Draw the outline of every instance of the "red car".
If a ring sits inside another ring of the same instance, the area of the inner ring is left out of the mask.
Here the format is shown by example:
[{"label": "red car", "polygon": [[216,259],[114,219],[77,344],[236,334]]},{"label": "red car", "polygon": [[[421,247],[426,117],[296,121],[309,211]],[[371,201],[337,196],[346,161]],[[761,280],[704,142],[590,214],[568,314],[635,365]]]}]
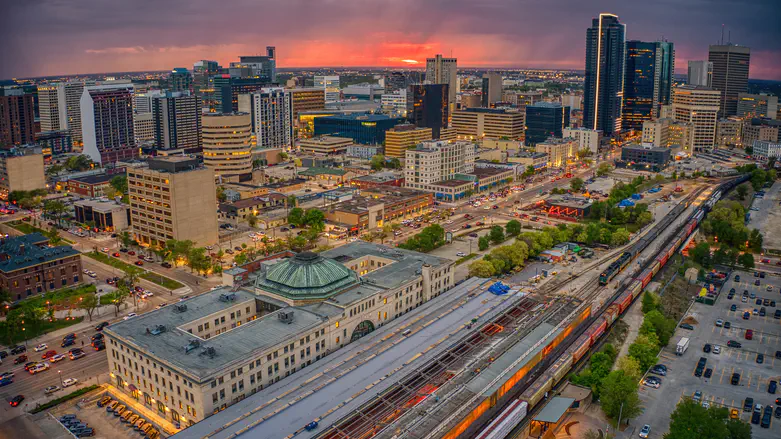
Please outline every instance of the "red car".
[{"label": "red car", "polygon": [[131,255],[131,256],[137,254],[133,251],[128,251],[128,254]]},{"label": "red car", "polygon": [[139,260],[135,262],[135,265],[139,266],[143,266],[143,261]]},{"label": "red car", "polygon": [[44,359],[44,360],[51,357],[58,354],[57,353],[55,350],[49,350],[42,355],[42,359]]},{"label": "red car", "polygon": [[120,257],[120,253],[119,252],[115,252],[111,255],[115,257]]}]

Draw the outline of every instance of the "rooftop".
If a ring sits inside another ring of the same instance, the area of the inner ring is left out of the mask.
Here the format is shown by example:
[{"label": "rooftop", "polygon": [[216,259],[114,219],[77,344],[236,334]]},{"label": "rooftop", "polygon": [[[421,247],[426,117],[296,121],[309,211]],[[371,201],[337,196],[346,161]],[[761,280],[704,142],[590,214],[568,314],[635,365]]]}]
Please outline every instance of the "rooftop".
[{"label": "rooftop", "polygon": [[0,240],[0,271],[7,273],[21,269],[32,267],[40,264],[78,255],[78,251],[67,245],[52,247],[47,246],[48,239],[40,233],[33,233],[15,237],[11,237]]},{"label": "rooftop", "polygon": [[109,183],[111,179],[120,174],[107,174],[103,173],[105,174],[90,175],[74,178],[69,179],[69,180],[92,185],[99,184],[105,184]]},{"label": "rooftop", "polygon": [[472,173],[479,178],[489,177],[513,171],[510,169],[502,168],[500,167],[475,167]]},{"label": "rooftop", "polygon": [[592,205],[592,200],[588,198],[580,196],[570,195],[552,195],[545,200],[547,204],[577,208],[583,208]]},{"label": "rooftop", "polygon": [[122,209],[123,210],[129,208],[129,206],[124,204],[113,201],[107,201],[96,199],[84,199],[86,200],[81,200],[74,203],[74,207],[75,206],[91,207],[94,211],[103,212],[110,212],[116,210]]},{"label": "rooftop", "polygon": [[330,119],[338,119],[353,120],[374,122],[383,121],[393,120],[397,120],[399,118],[394,118],[387,115],[382,114],[362,113],[354,113],[350,114],[344,114],[329,116],[324,116],[317,119],[319,121]]},{"label": "rooftop", "polygon": [[333,175],[342,176],[348,172],[342,169],[333,168],[313,167],[306,170],[298,172],[299,175],[309,176],[324,175]]},{"label": "rooftop", "polygon": [[385,172],[378,172],[371,174],[354,178],[352,180],[362,181],[363,182],[384,183],[404,178],[404,174],[401,172],[396,172],[389,171]]},{"label": "rooftop", "polygon": [[281,261],[268,268],[265,274],[260,274],[256,280],[254,288],[270,293],[294,300],[326,299],[359,283],[358,275],[340,263],[332,259],[313,252],[302,252],[297,254],[292,258]]},{"label": "rooftop", "polygon": [[444,180],[433,183],[433,185],[437,186],[450,187],[460,187],[466,185],[474,185],[474,182],[465,180],[455,179],[448,180]]}]

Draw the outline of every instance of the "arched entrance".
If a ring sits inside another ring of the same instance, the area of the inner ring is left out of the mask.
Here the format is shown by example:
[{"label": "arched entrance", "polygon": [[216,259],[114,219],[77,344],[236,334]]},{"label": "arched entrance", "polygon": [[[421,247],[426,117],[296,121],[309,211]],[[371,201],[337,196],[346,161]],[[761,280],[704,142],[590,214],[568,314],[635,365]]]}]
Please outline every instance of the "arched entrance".
[{"label": "arched entrance", "polygon": [[352,342],[359,339],[364,336],[374,331],[375,328],[372,322],[367,320],[363,320],[360,324],[357,325],[352,334],[351,341]]}]

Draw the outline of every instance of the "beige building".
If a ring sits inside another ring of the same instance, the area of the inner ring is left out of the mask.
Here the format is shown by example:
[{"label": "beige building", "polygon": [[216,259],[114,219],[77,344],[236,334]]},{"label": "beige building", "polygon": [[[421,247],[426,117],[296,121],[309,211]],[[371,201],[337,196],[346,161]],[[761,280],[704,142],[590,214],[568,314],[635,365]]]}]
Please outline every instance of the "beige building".
[{"label": "beige building", "polygon": [[438,182],[453,179],[456,174],[465,174],[474,172],[475,150],[475,145],[470,142],[459,141],[455,142],[437,141],[429,141],[422,143],[415,148],[406,150],[405,169],[405,187],[420,190],[433,191],[431,185]]},{"label": "beige building", "polygon": [[146,166],[131,167],[127,170],[132,230],[136,240],[142,244],[154,247],[163,245],[168,239],[191,240],[198,246],[212,245],[218,242],[216,186],[213,171],[200,165],[197,159],[184,156],[172,156],[149,159]]},{"label": "beige building", "polygon": [[742,144],[742,138],[743,120],[739,117],[731,117],[719,120],[717,123],[716,138],[716,146],[721,147],[725,147],[738,146]]},{"label": "beige building", "polygon": [[440,257],[359,241],[320,253],[303,252],[288,258],[265,261],[265,269],[255,271],[257,279],[245,289],[220,288],[105,328],[108,363],[112,384],[145,407],[150,415],[188,427],[270,386],[279,386],[279,382],[309,366],[421,305],[446,293],[455,285],[453,262]]},{"label": "beige building", "polygon": [[154,114],[150,112],[146,113],[134,113],[133,116],[134,133],[137,145],[146,142],[151,142],[155,141],[155,125]]},{"label": "beige building", "polygon": [[488,148],[495,149],[493,148],[499,149],[503,151],[510,150],[519,150],[522,146],[523,142],[516,140],[504,139],[484,138],[481,143],[483,147]]},{"label": "beige building", "polygon": [[455,129],[458,139],[467,140],[477,140],[485,137],[496,138],[523,139],[524,134],[525,114],[526,113],[501,109],[470,108],[472,109],[460,110],[454,112],[452,118],[451,127]]},{"label": "beige building", "polygon": [[693,152],[708,152],[714,149],[716,130],[716,124],[720,107],[721,92],[706,87],[685,85],[673,88],[673,102],[672,106],[673,116],[676,121],[691,123],[693,128],[692,139]]},{"label": "beige building", "polygon": [[455,129],[451,127],[447,127],[449,128],[441,128],[440,131],[440,135],[438,140],[449,141],[453,141],[457,140],[457,133]]},{"label": "beige building", "polygon": [[38,86],[38,96],[40,123],[42,132],[55,131],[61,130],[59,106],[58,93],[58,88],[55,83],[51,85],[42,85]]},{"label": "beige building", "polygon": [[434,58],[427,58],[426,63],[426,82],[430,84],[448,84],[448,101],[450,114],[452,114],[455,108],[456,96],[459,89],[457,74],[457,58],[444,58],[441,54],[437,54]]},{"label": "beige building", "polygon": [[598,130],[594,130],[585,128],[563,128],[563,137],[566,138],[568,137],[574,139],[578,144],[578,151],[583,150],[589,150],[595,155],[597,154],[602,136],[602,132]]},{"label": "beige building", "polygon": [[756,124],[752,120],[748,120],[743,124],[742,135],[742,144],[748,146],[753,145],[755,141],[761,141],[778,142],[779,138],[779,126],[764,123],[758,120]]},{"label": "beige building", "polygon": [[27,191],[46,188],[46,182],[44,172],[44,162],[41,147],[16,147],[11,149],[0,151],[0,198],[7,199],[9,193],[15,191]]},{"label": "beige building", "polygon": [[516,163],[524,166],[524,170],[530,166],[531,166],[536,170],[547,167],[548,163],[548,156],[546,153],[525,151],[518,151],[517,153],[509,155],[507,158],[507,163]]},{"label": "beige building", "polygon": [[535,152],[547,154],[547,168],[560,167],[566,165],[567,161],[576,157],[578,150],[578,144],[574,139],[570,138],[561,139],[555,138],[548,138],[545,142],[539,143],[535,146]]},{"label": "beige building", "polygon": [[473,108],[477,108],[481,107],[482,103],[482,96],[479,94],[470,92],[468,93],[462,93],[460,96],[460,109]]},{"label": "beige building", "polygon": [[693,124],[686,122],[681,122],[668,118],[661,118],[656,120],[644,121],[642,133],[642,144],[658,147],[663,147],[680,146],[683,151],[693,152]]},{"label": "beige building", "polygon": [[394,127],[386,131],[385,136],[385,155],[389,158],[405,158],[406,150],[422,142],[432,140],[432,128],[419,128],[412,124],[402,124]]},{"label": "beige building", "polygon": [[334,136],[321,136],[315,138],[305,139],[301,139],[299,143],[299,149],[304,152],[320,154],[333,155],[346,154],[347,148],[353,144],[353,140],[349,138]]},{"label": "beige building", "polygon": [[203,115],[203,148],[204,164],[211,169],[218,176],[242,175],[251,173],[252,169],[251,120],[250,114],[244,113],[221,114],[217,113]]}]

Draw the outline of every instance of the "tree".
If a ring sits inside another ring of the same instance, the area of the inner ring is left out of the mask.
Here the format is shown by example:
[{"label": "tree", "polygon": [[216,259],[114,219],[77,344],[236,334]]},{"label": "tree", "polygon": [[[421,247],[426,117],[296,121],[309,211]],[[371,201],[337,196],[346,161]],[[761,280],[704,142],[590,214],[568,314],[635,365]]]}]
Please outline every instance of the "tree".
[{"label": "tree", "polygon": [[279,158],[284,161],[288,159],[289,158],[289,154],[285,152],[280,152],[279,154]]},{"label": "tree", "polygon": [[583,188],[584,186],[584,182],[581,178],[575,177],[570,182],[570,186],[572,190],[576,192],[580,192]]},{"label": "tree", "polygon": [[627,375],[634,378],[636,382],[642,375],[639,362],[635,359],[629,356],[624,356],[618,359],[617,369],[623,371]]},{"label": "tree", "polygon": [[99,304],[99,298],[94,294],[87,294],[80,299],[79,307],[87,312],[90,321],[92,321],[92,315],[95,310]]},{"label": "tree", "polygon": [[689,251],[690,255],[695,262],[701,265],[705,268],[710,268],[712,263],[711,258],[710,249],[710,245],[706,242],[701,242]]},{"label": "tree", "polygon": [[48,176],[56,176],[60,174],[65,168],[62,165],[58,164],[53,164],[48,168],[46,169],[45,174]]},{"label": "tree", "polygon": [[325,229],[325,217],[323,212],[317,209],[310,209],[306,211],[302,222],[312,229],[321,232]]},{"label": "tree", "polygon": [[[728,413],[727,409],[716,406],[706,408],[689,398],[684,398],[677,406],[675,410],[670,417],[670,421],[669,432],[665,435],[665,439],[694,439],[727,438],[733,437],[730,430],[727,425]],[[747,424],[749,433],[748,437],[751,437],[750,433],[751,427]]]},{"label": "tree", "polygon": [[601,407],[606,415],[617,422],[620,414],[622,420],[627,420],[635,417],[642,413],[642,408],[640,399],[638,395],[637,377],[629,375],[622,370],[617,370],[608,374],[602,383],[600,395]]},{"label": "tree", "polygon": [[641,334],[636,338],[635,342],[630,345],[628,351],[630,356],[631,356],[639,361],[641,370],[646,370],[656,362],[656,356],[659,350],[659,342],[657,336],[654,334]]},{"label": "tree", "polygon": [[620,228],[611,234],[610,239],[610,246],[618,246],[623,245],[629,242],[629,237],[630,239],[629,233],[625,228]]},{"label": "tree", "polygon": [[510,220],[505,226],[505,230],[507,235],[510,236],[516,236],[520,234],[522,226],[520,222],[516,220]]},{"label": "tree", "polygon": [[729,439],[751,439],[751,425],[738,419],[729,419],[726,423],[729,434]]},{"label": "tree", "polygon": [[498,244],[504,241],[505,238],[503,228],[502,230],[501,226],[496,225],[491,227],[489,234],[490,239],[494,244]]},{"label": "tree", "polygon": [[218,202],[223,203],[227,201],[227,195],[226,195],[224,187],[220,186],[217,186],[216,191],[216,197],[218,201]]},{"label": "tree", "polygon": [[653,332],[657,337],[661,346],[666,346],[674,332],[676,324],[675,320],[666,318],[659,310],[652,310],[645,315],[643,322],[638,333],[647,335]]},{"label": "tree", "polygon": [[528,165],[526,169],[524,171],[522,175],[522,177],[527,178],[533,176],[535,173],[535,169],[532,165]]},{"label": "tree", "polygon": [[121,306],[131,293],[129,285],[124,282],[120,283],[122,284],[118,284],[118,287],[113,294],[113,298],[112,303],[115,307],[115,317],[118,316]]},{"label": "tree", "polygon": [[258,222],[258,218],[254,213],[250,213],[248,217],[247,218],[248,225],[253,228],[255,228],[256,227]]},{"label": "tree", "polygon": [[400,160],[397,158],[392,158],[386,165],[387,168],[392,169],[401,169],[402,167]]},{"label": "tree", "polygon": [[748,187],[744,184],[740,184],[736,189],[736,193],[739,199],[740,200],[744,200],[748,193]]},{"label": "tree", "polygon": [[59,231],[55,228],[51,228],[43,231],[43,235],[49,240],[49,244],[53,246],[59,245],[64,239],[59,235]]},{"label": "tree", "polygon": [[607,175],[608,175],[612,168],[610,164],[606,162],[602,162],[598,167],[596,173],[597,176],[600,177]]},{"label": "tree", "polygon": [[83,171],[94,167],[94,164],[89,156],[83,155],[79,155],[71,157],[66,161],[65,166],[68,170],[73,171]]},{"label": "tree", "polygon": [[642,303],[642,311],[644,315],[654,310],[658,310],[660,306],[660,299],[658,294],[649,291],[647,291],[643,294]]},{"label": "tree", "polygon": [[472,277],[491,278],[494,274],[494,267],[491,262],[484,260],[478,260],[473,262],[469,266],[469,276]]},{"label": "tree", "polygon": [[376,171],[379,170],[383,169],[385,165],[385,159],[384,155],[379,154],[374,156],[371,159],[371,169]]},{"label": "tree", "polygon": [[291,209],[288,215],[287,219],[289,223],[295,226],[303,226],[305,223],[305,211],[301,208],[296,207]]},{"label": "tree", "polygon": [[752,254],[748,253],[742,253],[738,258],[738,264],[743,266],[746,269],[750,269],[754,268],[755,264],[754,258]]},{"label": "tree", "polygon": [[122,244],[123,247],[127,248],[131,246],[134,242],[134,241],[129,232],[128,231],[124,231],[117,235],[119,239]]},{"label": "tree", "polygon": [[490,238],[487,236],[483,236],[478,239],[478,247],[480,251],[486,250],[490,245]]},{"label": "tree", "polygon": [[122,174],[114,177],[110,180],[110,186],[114,188],[118,192],[122,195],[126,194],[128,191],[128,182],[126,174]]},{"label": "tree", "polygon": [[754,252],[759,253],[762,251],[763,241],[763,235],[756,229],[752,229],[749,235],[748,244],[749,248]]}]

